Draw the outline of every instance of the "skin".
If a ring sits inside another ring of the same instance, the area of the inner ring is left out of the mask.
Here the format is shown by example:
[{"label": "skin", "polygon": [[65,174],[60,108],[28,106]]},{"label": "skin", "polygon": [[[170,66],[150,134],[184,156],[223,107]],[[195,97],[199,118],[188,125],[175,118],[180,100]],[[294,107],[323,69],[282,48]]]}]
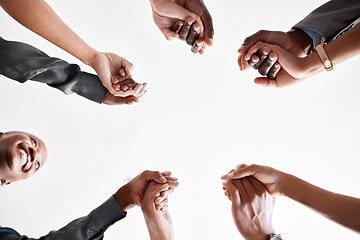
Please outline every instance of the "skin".
[{"label": "skin", "polygon": [[[42,140],[31,134],[26,133],[22,132],[8,132],[6,133],[0,133],[0,172],[1,186],[7,185],[11,183],[16,181],[25,179],[31,176],[35,173],[40,170],[45,163],[47,158],[47,150],[45,145]],[[27,156],[25,162],[22,161],[22,153],[21,149],[25,152]]]},{"label": "skin", "polygon": [[[157,196],[158,196],[163,192],[168,190],[169,186],[166,184],[159,184],[154,182],[150,182],[144,194],[144,196],[141,202],[141,207],[151,240],[170,240],[174,239],[174,232],[172,226],[172,222],[171,217],[169,213],[165,211],[161,211],[161,209],[155,204],[155,200]],[[163,201],[162,208],[167,210],[167,198]]]},{"label": "skin", "polygon": [[[155,23],[167,40],[172,40],[179,37],[181,39],[186,40],[187,44],[192,45],[192,51],[196,53],[202,49],[205,50],[204,45],[212,46],[213,42],[214,31],[211,16],[204,3],[202,0],[174,0],[176,1],[168,0],[150,0],[153,12],[153,18]],[[199,37],[194,43],[192,35],[190,38],[184,37],[189,35],[187,25],[180,35],[179,31],[174,31],[173,28],[179,20],[185,23],[186,21],[191,22],[192,33],[197,35],[199,31]]]},{"label": "skin", "polygon": [[157,183],[166,185],[167,189],[163,191],[157,196],[156,200],[159,204],[162,202],[161,197],[169,194],[173,189],[177,187],[179,183],[176,178],[171,177],[171,172],[166,171],[166,172],[161,173],[157,171],[144,171],[128,183],[121,187],[114,195],[115,198],[120,207],[123,211],[127,211],[135,206],[141,206],[141,202],[147,187],[150,182],[153,181]]},{"label": "skin", "polygon": [[275,79],[277,74],[280,69],[280,64],[277,63],[277,54],[273,52],[268,48],[262,49],[256,53],[253,54],[248,61],[244,61],[243,57],[246,53],[252,46],[258,42],[262,42],[270,44],[279,46],[298,57],[303,57],[307,54],[309,50],[312,45],[312,39],[304,32],[301,30],[293,29],[288,32],[275,31],[271,31],[261,30],[254,34],[246,38],[238,51],[239,55],[238,59],[238,63],[241,71],[247,70],[250,67],[254,67],[254,69],[259,69],[259,73],[264,76],[266,75],[268,79]]},{"label": "skin", "polygon": [[[272,45],[265,43],[259,42],[249,48],[246,54],[241,56],[243,62],[249,60],[253,54],[264,48],[268,48],[278,55],[278,62],[282,67],[277,75],[276,79],[272,79],[261,77],[255,79],[255,83],[265,86],[283,87],[291,85],[313,76],[325,70],[322,62],[317,52],[315,51],[303,58],[297,57],[284,49],[276,45]],[[360,38],[360,25],[355,26],[355,27],[323,47],[334,66],[350,58],[360,54],[360,41],[357,40]]]},{"label": "skin", "polygon": [[0,6],[12,17],[21,24],[74,56],[94,69],[99,77],[102,83],[114,97],[126,97],[134,95],[132,88],[126,91],[116,90],[112,87],[112,79],[118,77],[122,68],[124,68],[127,75],[131,76],[131,73],[133,69],[133,64],[125,59],[113,53],[105,53],[99,52],[92,48],[69,28],[44,0],[39,0],[25,1],[19,0],[0,0]]},{"label": "skin", "polygon": [[238,230],[246,240],[265,240],[269,239],[269,235],[274,234],[275,232],[272,227],[271,221],[274,203],[274,199],[268,192],[263,184],[254,177],[251,176],[238,179],[227,180],[223,182],[226,197],[227,195],[232,204],[232,213],[235,224]]},{"label": "skin", "polygon": [[254,177],[264,185],[269,193],[273,196],[280,195],[285,196],[308,207],[325,217],[343,226],[360,233],[360,199],[347,196],[331,192],[315,186],[294,176],[266,166],[255,165],[255,164],[249,166],[242,164],[237,167],[221,178],[227,180],[237,179],[252,176]]}]

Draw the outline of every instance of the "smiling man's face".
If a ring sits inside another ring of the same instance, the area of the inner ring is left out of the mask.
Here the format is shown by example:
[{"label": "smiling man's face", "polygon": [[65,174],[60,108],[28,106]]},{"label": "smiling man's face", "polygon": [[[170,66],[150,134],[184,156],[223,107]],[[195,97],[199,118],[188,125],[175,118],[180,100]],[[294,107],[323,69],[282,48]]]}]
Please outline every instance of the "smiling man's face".
[{"label": "smiling man's face", "polygon": [[5,185],[15,181],[25,179],[31,176],[41,168],[45,164],[47,156],[47,152],[45,144],[38,138],[30,134],[22,132],[9,132],[5,133],[0,133],[0,175],[1,185]]}]

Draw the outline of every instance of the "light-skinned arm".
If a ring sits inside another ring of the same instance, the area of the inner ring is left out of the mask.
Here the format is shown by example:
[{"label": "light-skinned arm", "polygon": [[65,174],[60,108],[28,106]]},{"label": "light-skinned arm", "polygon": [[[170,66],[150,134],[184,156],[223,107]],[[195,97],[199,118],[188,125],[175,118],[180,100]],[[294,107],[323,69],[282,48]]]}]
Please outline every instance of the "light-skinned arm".
[{"label": "light-skinned arm", "polygon": [[238,167],[222,177],[224,180],[229,179],[236,179],[249,176],[253,176],[265,185],[265,186],[272,196],[279,195],[285,196],[306,206],[327,218],[341,225],[360,233],[360,199],[335,193],[323,189],[313,185],[294,176],[277,170],[267,166],[253,165],[248,166],[244,164],[238,165]]},{"label": "light-skinned arm", "polygon": [[[126,97],[134,94],[133,90],[121,91],[115,90],[112,85],[112,79],[118,77],[121,69],[124,68],[127,75],[131,76],[131,72],[133,68],[133,64],[121,57],[113,53],[105,53],[99,52],[92,48],[67,26],[62,20],[46,2],[42,0],[0,0],[0,6],[12,17],[22,25],[66,51],[94,69],[105,87],[107,88],[109,92],[115,96],[122,97]],[[145,86],[141,85],[142,89]]]}]

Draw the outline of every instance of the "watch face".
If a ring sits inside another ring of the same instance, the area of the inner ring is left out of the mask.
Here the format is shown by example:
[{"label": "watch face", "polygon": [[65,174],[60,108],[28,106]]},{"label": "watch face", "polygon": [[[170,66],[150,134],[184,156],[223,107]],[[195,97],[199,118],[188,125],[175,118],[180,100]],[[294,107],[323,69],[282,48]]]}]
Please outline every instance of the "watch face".
[{"label": "watch face", "polygon": [[269,239],[270,240],[283,240],[280,234],[275,234],[277,235],[271,235]]}]

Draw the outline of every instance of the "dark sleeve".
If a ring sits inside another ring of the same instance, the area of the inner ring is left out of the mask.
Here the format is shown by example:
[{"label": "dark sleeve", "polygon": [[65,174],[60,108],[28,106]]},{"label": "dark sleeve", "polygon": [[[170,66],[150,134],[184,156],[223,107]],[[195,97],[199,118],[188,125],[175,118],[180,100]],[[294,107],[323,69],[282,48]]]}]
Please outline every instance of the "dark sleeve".
[{"label": "dark sleeve", "polygon": [[102,84],[97,75],[95,75],[81,71],[78,65],[74,64],[70,64],[60,59],[50,57],[38,49],[25,43],[10,41],[0,38],[0,74],[17,81],[23,83],[29,80],[45,83],[50,86],[58,89],[67,94],[75,93],[95,102],[102,103],[107,90]]},{"label": "dark sleeve", "polygon": [[123,219],[127,214],[121,210],[113,196],[107,200],[107,201],[84,217],[75,220],[70,223],[64,227],[57,231],[52,231],[48,234],[39,238],[29,238],[26,236],[22,236],[12,229],[4,228],[6,231],[2,232],[0,228],[0,239],[3,240],[99,240],[103,239],[104,233],[107,229],[110,226],[119,220]]},{"label": "dark sleeve", "polygon": [[321,34],[325,40],[325,42],[329,42],[338,36],[342,32],[352,26],[360,16],[360,0],[333,0],[324,4],[312,12],[300,22],[296,24],[293,28],[298,29],[306,29],[317,32]]}]

